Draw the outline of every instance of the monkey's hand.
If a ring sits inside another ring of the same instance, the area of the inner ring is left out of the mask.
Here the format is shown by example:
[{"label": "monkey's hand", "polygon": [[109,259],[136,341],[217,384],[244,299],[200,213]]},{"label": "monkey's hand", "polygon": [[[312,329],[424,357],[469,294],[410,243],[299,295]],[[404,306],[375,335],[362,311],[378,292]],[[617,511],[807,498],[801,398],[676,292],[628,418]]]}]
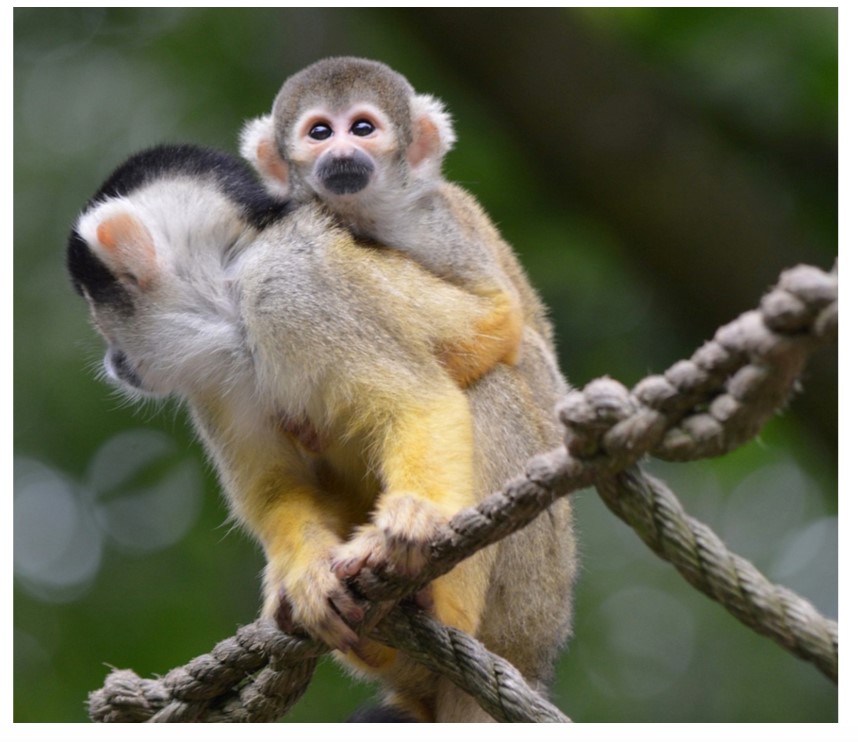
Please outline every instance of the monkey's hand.
[{"label": "monkey's hand", "polygon": [[488,309],[469,326],[467,336],[459,339],[446,338],[439,343],[436,352],[439,360],[460,387],[465,388],[493,369],[499,362],[514,366],[518,363],[524,326],[523,312],[517,295],[502,291],[487,291],[482,301]]},{"label": "monkey's hand", "polygon": [[321,559],[311,563],[299,571],[291,564],[289,569],[279,566],[276,561],[270,561],[266,568],[264,584],[265,600],[263,608],[263,615],[274,618],[283,632],[293,632],[298,625],[312,636],[333,648],[345,653],[358,647],[359,639],[352,626],[357,624],[364,618],[364,610],[334,573],[329,559]]},{"label": "monkey's hand", "polygon": [[346,579],[355,575],[364,567],[380,572],[388,571],[407,578],[417,577],[429,557],[429,547],[448,518],[435,503],[411,493],[399,493],[384,496],[373,518],[373,522],[360,528],[350,540],[335,549],[332,562],[333,571],[338,578]]}]

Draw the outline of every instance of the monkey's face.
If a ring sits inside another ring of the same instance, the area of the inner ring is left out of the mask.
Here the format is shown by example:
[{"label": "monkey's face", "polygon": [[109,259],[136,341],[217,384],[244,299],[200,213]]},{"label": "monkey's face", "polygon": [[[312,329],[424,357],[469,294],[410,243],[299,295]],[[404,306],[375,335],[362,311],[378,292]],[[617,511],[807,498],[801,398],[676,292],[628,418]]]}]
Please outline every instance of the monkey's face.
[{"label": "monkey's face", "polygon": [[403,149],[393,125],[380,109],[367,102],[342,109],[327,107],[316,107],[303,114],[294,126],[291,144],[288,150],[296,175],[304,180],[316,194],[326,200],[337,201],[351,197],[363,197],[382,187],[387,187],[397,159],[401,159]]}]

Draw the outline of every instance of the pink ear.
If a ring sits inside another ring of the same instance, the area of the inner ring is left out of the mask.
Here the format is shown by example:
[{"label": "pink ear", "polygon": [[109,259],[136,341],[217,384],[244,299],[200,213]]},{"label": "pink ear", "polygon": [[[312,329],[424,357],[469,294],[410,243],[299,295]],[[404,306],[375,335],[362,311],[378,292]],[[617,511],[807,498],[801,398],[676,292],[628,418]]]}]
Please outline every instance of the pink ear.
[{"label": "pink ear", "polygon": [[443,153],[441,149],[441,139],[438,129],[430,116],[421,116],[413,122],[413,139],[407,150],[406,157],[410,167],[416,167],[428,159],[433,158],[439,158]]},{"label": "pink ear", "polygon": [[440,165],[442,159],[455,143],[456,137],[451,118],[441,101],[428,94],[418,94],[411,99],[411,111],[413,140],[406,153],[407,161],[412,168],[419,168],[424,164],[428,166],[428,172],[433,172],[433,165]]},{"label": "pink ear", "polygon": [[269,114],[246,122],[240,135],[240,153],[254,168],[261,177],[268,191],[274,195],[282,198],[289,196],[288,166],[281,156],[276,146],[276,137],[273,117]]},{"label": "pink ear", "polygon": [[260,139],[257,144],[256,149],[256,155],[257,165],[261,174],[266,177],[288,186],[288,168],[287,164],[280,156],[273,142],[267,139]]},{"label": "pink ear", "polygon": [[99,223],[96,229],[96,238],[102,250],[101,256],[110,268],[123,279],[129,280],[144,290],[148,288],[157,274],[157,255],[151,234],[142,222],[133,215],[123,211],[107,217]]}]

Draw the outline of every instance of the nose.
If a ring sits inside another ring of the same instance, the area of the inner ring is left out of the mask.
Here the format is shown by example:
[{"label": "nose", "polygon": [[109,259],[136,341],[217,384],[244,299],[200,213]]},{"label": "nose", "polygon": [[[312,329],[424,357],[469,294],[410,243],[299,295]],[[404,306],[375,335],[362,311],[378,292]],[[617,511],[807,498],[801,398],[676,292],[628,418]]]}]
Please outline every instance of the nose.
[{"label": "nose", "polygon": [[355,150],[351,156],[336,157],[332,151],[316,162],[315,174],[325,189],[332,194],[339,196],[358,193],[368,186],[375,168],[373,161],[362,150]]},{"label": "nose", "polygon": [[354,157],[356,150],[354,146],[346,142],[343,142],[335,144],[329,148],[329,154],[331,158],[338,160],[346,160]]}]

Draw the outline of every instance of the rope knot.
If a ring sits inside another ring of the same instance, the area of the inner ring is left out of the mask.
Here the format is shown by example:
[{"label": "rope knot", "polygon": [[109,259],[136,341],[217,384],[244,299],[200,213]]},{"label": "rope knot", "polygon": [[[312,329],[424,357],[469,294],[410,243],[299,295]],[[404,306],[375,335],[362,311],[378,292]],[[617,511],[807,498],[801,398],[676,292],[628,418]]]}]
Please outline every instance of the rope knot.
[{"label": "rope knot", "polygon": [[836,273],[827,273],[815,267],[804,265],[800,265],[782,272],[777,287],[762,299],[760,306],[765,322],[771,329],[783,333],[810,332],[817,335],[814,323],[818,315],[837,300],[837,292],[838,282]]},{"label": "rope knot", "polygon": [[103,688],[91,693],[88,702],[90,717],[96,722],[145,722],[169,700],[169,696],[162,684],[156,681],[143,679],[131,670],[122,670],[114,669],[109,675]]},{"label": "rope knot", "polygon": [[595,380],[586,385],[583,390],[571,392],[557,407],[557,413],[567,429],[565,443],[571,455],[583,458],[593,458],[606,451],[602,441],[606,433],[618,423],[631,417],[638,409],[637,402],[625,386],[610,378],[604,377]]}]

